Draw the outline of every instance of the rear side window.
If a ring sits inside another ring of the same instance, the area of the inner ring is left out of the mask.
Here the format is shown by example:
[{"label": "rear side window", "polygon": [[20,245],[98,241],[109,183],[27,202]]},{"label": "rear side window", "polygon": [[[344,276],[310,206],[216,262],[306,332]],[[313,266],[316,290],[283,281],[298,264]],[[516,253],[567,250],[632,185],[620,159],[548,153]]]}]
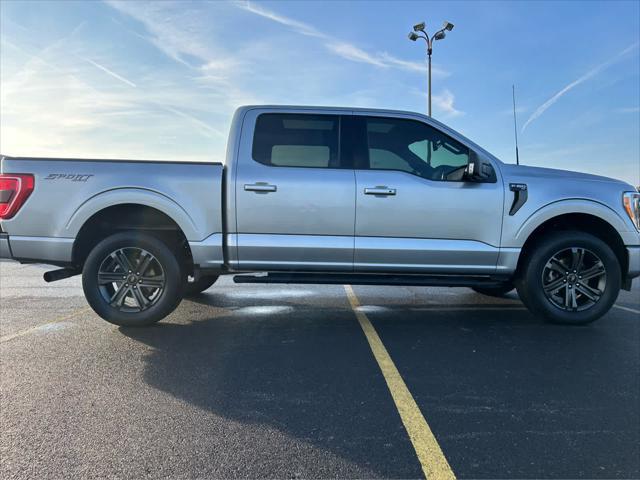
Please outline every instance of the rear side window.
[{"label": "rear side window", "polygon": [[366,122],[369,162],[368,169],[385,170],[396,170],[403,171],[432,180],[450,180],[454,173],[466,167],[469,157],[469,152],[468,148],[436,129],[423,123],[412,120],[391,118],[367,117]]},{"label": "rear side window", "polygon": [[339,129],[340,123],[339,116],[331,115],[280,114],[260,114],[256,122],[252,152],[253,160],[265,165],[281,167],[332,168],[340,168],[339,151]]}]

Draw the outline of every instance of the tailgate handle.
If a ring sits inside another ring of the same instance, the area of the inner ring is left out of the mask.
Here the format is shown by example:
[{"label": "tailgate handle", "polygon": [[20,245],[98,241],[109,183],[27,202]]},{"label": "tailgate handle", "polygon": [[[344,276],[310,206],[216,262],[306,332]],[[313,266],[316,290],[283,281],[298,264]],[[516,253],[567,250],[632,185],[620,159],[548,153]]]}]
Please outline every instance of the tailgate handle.
[{"label": "tailgate handle", "polygon": [[277,190],[277,186],[264,183],[257,183],[255,184],[245,184],[244,186],[244,190],[246,191],[263,192],[261,193],[276,192]]},{"label": "tailgate handle", "polygon": [[390,196],[396,195],[396,190],[392,188],[378,186],[374,188],[365,188],[363,192],[367,195],[371,195]]}]

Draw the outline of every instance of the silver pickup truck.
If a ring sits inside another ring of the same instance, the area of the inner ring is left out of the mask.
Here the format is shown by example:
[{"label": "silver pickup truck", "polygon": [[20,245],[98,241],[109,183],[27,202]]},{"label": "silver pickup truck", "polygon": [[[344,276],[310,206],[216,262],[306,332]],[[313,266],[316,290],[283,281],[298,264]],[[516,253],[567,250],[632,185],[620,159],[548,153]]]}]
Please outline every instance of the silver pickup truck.
[{"label": "silver pickup truck", "polygon": [[184,296],[206,290],[223,274],[235,274],[236,283],[288,283],[465,286],[488,295],[502,295],[515,288],[524,304],[534,313],[554,322],[580,324],[594,321],[610,309],[621,288],[630,289],[632,279],[640,274],[640,195],[633,186],[608,178],[565,171],[505,164],[471,141],[438,121],[416,113],[364,109],[267,106],[249,106],[238,109],[232,122],[225,163],[204,163],[2,157],[0,174],[0,257],[62,267],[44,274],[47,282],[81,273],[87,303],[105,320],[119,325],[138,326],[155,323],[173,311]]}]

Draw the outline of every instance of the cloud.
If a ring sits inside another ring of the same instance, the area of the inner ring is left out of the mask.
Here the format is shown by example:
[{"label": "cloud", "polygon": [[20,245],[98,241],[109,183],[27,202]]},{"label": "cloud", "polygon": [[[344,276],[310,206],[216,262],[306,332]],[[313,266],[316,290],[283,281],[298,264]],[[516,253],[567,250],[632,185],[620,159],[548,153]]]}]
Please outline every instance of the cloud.
[{"label": "cloud", "polygon": [[447,89],[445,89],[441,94],[432,96],[432,101],[435,107],[439,110],[445,114],[443,115],[450,117],[454,117],[464,115],[464,112],[457,110],[454,106],[455,97],[452,92]]},{"label": "cloud", "polygon": [[571,90],[581,84],[600,73],[602,71],[621,60],[625,55],[638,48],[640,43],[636,42],[623,50],[609,60],[597,66],[563,88],[536,109],[531,115],[522,127],[521,131],[524,132],[528,125],[537,119],[548,109],[558,101],[563,96]]},{"label": "cloud", "polygon": [[365,63],[379,67],[387,68],[389,65],[380,59],[374,56],[352,44],[343,42],[331,42],[326,44],[326,47],[335,54],[345,59],[356,62]]},{"label": "cloud", "polygon": [[157,104],[162,108],[167,111],[184,118],[191,122],[198,127],[208,134],[212,134],[218,136],[223,137],[226,135],[221,130],[214,128],[202,121],[195,117],[173,107]]},{"label": "cloud", "polygon": [[87,58],[79,57],[79,58],[92,65],[111,76],[124,83],[136,89],[136,84],[120,75],[116,73],[104,66]]},{"label": "cloud", "polygon": [[[237,51],[229,52],[224,47],[224,43],[215,37],[216,32],[209,7],[215,4],[186,4],[179,2],[139,2],[115,0],[104,0],[107,4],[123,15],[141,23],[144,28],[142,35],[117,20],[113,20],[124,29],[154,46],[167,57],[184,67],[195,73],[188,78],[195,82],[199,93],[206,89],[216,98],[209,107],[209,111],[216,106],[221,111],[229,111],[241,104],[258,103],[256,96],[242,88],[238,80],[244,72],[250,71],[255,66],[248,64],[245,53]],[[166,96],[171,102],[171,96]]]},{"label": "cloud", "polygon": [[[395,57],[385,52],[379,54],[382,61],[388,64],[405,70],[417,72],[426,73],[427,69],[425,62],[418,62],[402,60]],[[432,65],[432,75],[442,77],[450,76],[450,73],[438,67]]]},{"label": "cloud", "polygon": [[[513,106],[510,107],[499,111],[500,115],[511,116],[513,116]],[[528,110],[529,109],[525,106],[517,105],[516,108],[516,114],[522,114],[527,112]]]},{"label": "cloud", "polygon": [[143,24],[150,36],[142,35],[127,28],[130,32],[152,44],[168,57],[185,66],[196,69],[216,61],[220,65],[233,66],[237,64],[232,58],[228,58],[223,52],[215,48],[215,43],[202,34],[211,30],[212,25],[201,12],[182,7],[180,3],[168,2],[144,2],[113,0],[105,0],[106,4]]},{"label": "cloud", "polygon": [[[75,157],[131,158],[135,157],[163,159],[168,157],[196,160],[211,158],[214,154],[211,150],[218,144],[222,152],[225,132],[205,122],[202,118],[216,118],[205,106],[219,101],[216,93],[208,92],[195,93],[181,85],[171,85],[151,77],[143,77],[138,81],[143,88],[137,88],[135,83],[100,62],[73,53],[81,48],[79,38],[72,44],[70,34],[41,48],[25,47],[2,37],[3,65],[0,105],[0,131],[2,150],[5,154]],[[210,150],[206,155],[193,146],[205,138]],[[103,81],[95,75],[96,70],[109,79],[114,78],[126,88]]]},{"label": "cloud", "polygon": [[286,26],[303,35],[320,38],[328,38],[328,36],[307,24],[276,13],[256,4],[246,1],[235,2],[236,6],[249,12],[263,17]]},{"label": "cloud", "polygon": [[[357,82],[358,91],[352,91],[352,72],[340,61],[319,62],[308,55],[309,48],[289,48],[284,56],[277,53],[296,41],[315,42],[324,58],[344,58],[354,65],[369,65],[376,70],[424,72],[424,65],[365,48],[328,35],[314,27],[252,5],[243,13],[229,3],[127,2],[108,0],[112,16],[87,17],[85,29],[81,25],[61,39],[32,30],[8,37],[6,32],[2,35],[3,69],[0,108],[3,153],[26,155],[207,159],[224,155],[224,140],[233,109],[242,104],[280,103],[385,106],[384,89],[389,84],[403,91],[390,74],[374,78],[370,85]],[[287,33],[255,42],[242,38],[228,39],[238,22],[277,22],[272,26]],[[448,114],[457,115],[453,101],[445,102]],[[95,28],[105,21],[109,28]],[[303,68],[289,69],[293,62]]]},{"label": "cloud", "polygon": [[[441,91],[441,93],[432,95],[432,105],[435,112],[440,114],[445,117],[450,118],[466,115],[464,111],[458,110],[455,106],[455,96],[449,89],[445,89]],[[415,88],[411,88],[410,92],[424,99],[425,105],[427,104],[428,98],[427,91]]]},{"label": "cloud", "polygon": [[[20,87],[20,85],[28,81],[35,71],[37,65],[43,65],[53,70],[73,76],[73,75],[63,68],[58,66],[58,61],[45,59],[50,52],[54,51],[65,44],[68,40],[75,36],[84,26],[86,22],[81,22],[68,34],[51,43],[46,47],[41,49],[37,54],[30,52],[10,41],[3,36],[0,39],[0,43],[4,44],[15,50],[29,59],[25,63],[24,67],[8,80],[5,80],[6,74],[2,74],[2,79],[3,87],[0,91],[2,102],[4,100],[8,92],[12,91],[8,85]],[[28,30],[21,26],[19,28],[27,33],[32,34]]]},{"label": "cloud", "polygon": [[[285,26],[300,34],[322,40],[325,47],[332,53],[340,57],[353,62],[363,63],[382,68],[395,68],[408,71],[419,72],[426,72],[426,65],[422,62],[415,62],[400,59],[386,52],[377,52],[371,53],[351,43],[333,37],[304,22],[287,17],[248,1],[233,3],[239,8]],[[432,74],[438,76],[446,76],[450,74],[436,67],[432,69]]]},{"label": "cloud", "polygon": [[618,108],[614,111],[617,113],[640,113],[640,107],[636,107],[626,107]]}]

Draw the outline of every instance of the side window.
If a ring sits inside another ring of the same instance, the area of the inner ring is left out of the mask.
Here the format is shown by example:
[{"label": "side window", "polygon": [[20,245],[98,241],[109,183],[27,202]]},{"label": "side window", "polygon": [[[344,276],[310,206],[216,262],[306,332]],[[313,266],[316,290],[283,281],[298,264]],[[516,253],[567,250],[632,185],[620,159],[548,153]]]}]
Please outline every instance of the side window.
[{"label": "side window", "polygon": [[369,164],[371,169],[389,169],[407,171],[412,171],[409,163],[394,153],[388,150],[378,149],[373,148],[369,150]]},{"label": "side window", "polygon": [[369,169],[383,169],[404,171],[427,179],[444,181],[461,178],[461,170],[468,164],[469,152],[468,148],[436,129],[423,123],[411,120],[388,118],[366,117],[369,160]]},{"label": "side window", "polygon": [[257,117],[253,142],[252,155],[254,160],[265,165],[283,167],[332,168],[339,168],[339,117],[332,115],[276,114],[262,114]]}]

